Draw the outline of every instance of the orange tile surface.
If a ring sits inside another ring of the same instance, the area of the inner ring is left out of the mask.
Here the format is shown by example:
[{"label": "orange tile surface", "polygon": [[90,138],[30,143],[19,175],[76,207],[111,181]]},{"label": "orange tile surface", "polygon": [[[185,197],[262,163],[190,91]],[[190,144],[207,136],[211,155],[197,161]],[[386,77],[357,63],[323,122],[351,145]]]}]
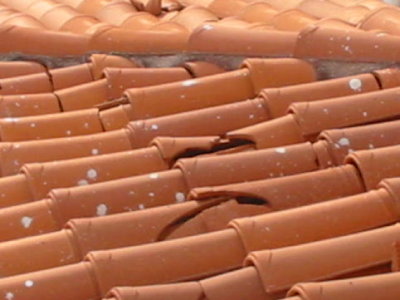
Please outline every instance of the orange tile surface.
[{"label": "orange tile surface", "polygon": [[11,300],[386,300],[399,300],[400,221],[400,8],[378,0],[0,0],[0,299]]}]

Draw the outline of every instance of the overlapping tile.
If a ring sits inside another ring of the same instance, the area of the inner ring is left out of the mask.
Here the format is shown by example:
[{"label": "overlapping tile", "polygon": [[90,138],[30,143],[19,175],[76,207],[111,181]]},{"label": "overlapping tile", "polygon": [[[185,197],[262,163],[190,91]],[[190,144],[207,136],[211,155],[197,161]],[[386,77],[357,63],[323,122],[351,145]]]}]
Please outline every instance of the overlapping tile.
[{"label": "overlapping tile", "polygon": [[400,107],[397,100],[400,86],[398,8],[377,0],[259,0],[0,0],[0,51],[5,61],[0,63],[0,258],[0,296],[6,299],[115,300],[202,299],[206,300],[287,299],[398,299],[399,292],[395,285],[399,262],[399,208],[400,182],[399,147]]}]

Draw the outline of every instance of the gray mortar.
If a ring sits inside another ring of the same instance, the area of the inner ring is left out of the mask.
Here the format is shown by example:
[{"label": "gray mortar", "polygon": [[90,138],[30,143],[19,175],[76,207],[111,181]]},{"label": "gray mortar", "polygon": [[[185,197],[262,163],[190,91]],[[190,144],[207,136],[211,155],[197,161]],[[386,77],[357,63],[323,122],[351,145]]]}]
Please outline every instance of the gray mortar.
[{"label": "gray mortar", "polygon": [[[143,66],[155,68],[172,67],[181,66],[184,62],[193,61],[205,61],[217,64],[227,70],[231,70],[239,67],[246,56],[230,55],[201,54],[195,53],[175,54],[163,55],[149,55],[126,53],[108,53],[133,59]],[[319,79],[325,79],[341,77],[370,72],[374,70],[392,67],[400,67],[399,62],[370,63],[368,62],[350,62],[329,60],[313,59],[304,59],[314,65],[317,71]],[[20,53],[2,54],[0,57],[0,61],[33,61],[41,63],[51,69],[69,66],[83,63],[88,61],[92,52],[82,56],[74,56],[56,57],[37,55],[28,55]],[[263,58],[272,58],[265,55]]]}]

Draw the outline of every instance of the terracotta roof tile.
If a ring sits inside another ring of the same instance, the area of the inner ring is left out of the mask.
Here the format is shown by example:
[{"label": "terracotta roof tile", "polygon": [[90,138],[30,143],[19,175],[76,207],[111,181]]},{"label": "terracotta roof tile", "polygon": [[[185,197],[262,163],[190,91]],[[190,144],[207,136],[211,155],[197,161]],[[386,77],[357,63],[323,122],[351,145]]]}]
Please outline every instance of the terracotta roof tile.
[{"label": "terracotta roof tile", "polygon": [[[296,41],[296,35],[283,35],[278,31],[253,30],[256,28],[271,28],[273,17],[294,15],[292,9],[300,9],[321,20],[309,18],[310,22],[326,29],[331,27],[354,29],[368,20],[364,18],[373,11],[388,10],[395,12],[394,8],[377,1],[363,1],[344,6],[332,1],[292,1],[281,5],[275,1],[266,1],[262,3],[234,0],[229,2],[216,0],[212,1],[182,1],[187,7],[175,13],[168,21],[164,20],[165,14],[162,10],[164,4],[159,1],[131,2],[123,1],[109,2],[93,1],[42,0],[25,2],[3,1],[21,15],[12,18],[15,24],[33,27],[28,29],[34,29],[44,34],[45,30],[37,30],[42,24],[53,32],[57,30],[76,33],[80,36],[90,39],[89,50],[110,50],[165,53],[187,51],[199,51],[204,52],[261,55],[266,53],[270,55],[293,55]],[[245,25],[235,28],[238,21],[228,20],[232,15],[250,22],[263,22],[255,27]],[[229,35],[220,36],[224,31],[244,36],[241,40],[230,40]],[[365,57],[353,55],[354,60],[377,59],[372,51]],[[202,43],[203,38],[209,39],[222,38],[225,43]],[[274,43],[261,43],[262,36],[275,38]],[[300,30],[302,26],[282,27],[276,23],[278,29]],[[80,50],[63,48],[65,54],[74,54]],[[385,25],[371,25],[373,30],[385,30]],[[200,10],[211,17],[194,17]],[[330,18],[340,19],[345,22],[353,23],[353,27],[344,23],[330,20]],[[180,8],[180,3],[172,2],[165,6]],[[150,46],[147,39],[152,37],[159,37]],[[381,41],[392,43],[391,37],[384,37]],[[224,18],[219,22],[215,22],[215,15]],[[43,52],[23,48],[24,52],[34,51],[39,54]],[[300,17],[293,17],[294,22],[301,23]],[[188,30],[178,24],[183,21]],[[130,43],[133,39],[142,41],[139,43]],[[256,7],[262,9],[254,15]],[[191,9],[191,5],[203,6]],[[357,31],[360,38],[363,32]],[[82,43],[87,50],[88,44]],[[282,13],[277,10],[287,10]],[[309,57],[315,54],[311,51]],[[381,56],[378,59],[388,59]],[[205,22],[212,20],[212,24]],[[283,43],[276,43],[279,39]],[[390,31],[396,26],[391,26]],[[249,43],[244,43],[246,38]],[[251,34],[246,34],[250,30]]]},{"label": "terracotta roof tile", "polygon": [[[139,119],[153,117],[212,106],[235,102],[254,97],[262,88],[279,86],[315,81],[315,72],[311,65],[303,61],[290,59],[274,60],[247,59],[244,63],[243,68],[231,72],[209,76],[195,80],[191,80],[163,85],[150,88],[134,89],[129,89],[124,93],[134,107],[134,119]],[[174,105],[165,106],[166,101],[174,102],[178,101],[183,104],[178,106]],[[222,86],[230,87],[228,94]],[[293,76],[286,76],[294,70]],[[217,94],[217,88],[221,93]],[[272,70],[277,70],[274,74]]]},{"label": "terracotta roof tile", "polygon": [[129,137],[129,132],[123,129],[122,130],[105,133],[83,136],[78,136],[73,138],[67,137],[63,138],[43,140],[36,140],[13,143],[4,143],[0,144],[1,150],[1,156],[2,175],[14,174],[23,164],[31,162],[41,162],[65,159],[82,157],[128,150],[132,149]]},{"label": "terracotta roof tile", "polygon": [[[312,25],[300,32],[296,45],[295,56],[300,58],[309,57],[328,58],[334,60],[341,60],[362,61],[366,62],[375,61],[398,61],[398,53],[395,51],[387,51],[384,49],[389,49],[396,46],[400,41],[398,37],[380,33],[353,31],[344,31],[337,28],[331,28]],[[323,47],[315,47],[316,44],[323,45]]]},{"label": "terracotta roof tile", "polygon": [[[127,127],[130,130],[133,147],[138,148],[146,146],[152,139],[158,136],[174,136],[179,137],[190,136],[223,135],[231,130],[258,123],[269,119],[269,116],[265,109],[262,102],[258,99],[245,101],[192,111],[140,121],[131,122]],[[117,128],[111,125],[112,121],[106,115],[108,111],[100,112],[105,128],[108,130]],[[204,126],[205,122],[210,126]]]},{"label": "terracotta roof tile", "polygon": [[[393,121],[391,122],[386,122],[368,125],[366,126],[358,126],[349,128],[328,130],[322,132],[320,136],[321,142],[326,142],[330,145],[328,146],[333,165],[337,165],[342,163],[347,154],[354,151],[365,149],[371,149],[400,144],[399,143],[397,132],[400,125],[400,121]],[[343,143],[346,139],[350,143]]]},{"label": "terracotta roof tile", "polygon": [[[247,29],[234,28],[218,25],[210,24],[206,24],[196,29],[193,33],[192,33],[188,42],[188,50],[195,52],[236,54],[237,55],[262,55],[267,53],[271,56],[292,56],[294,52],[297,37],[295,33],[274,31],[259,31],[255,30],[249,35]],[[273,40],[273,43],[266,43],[265,40]],[[220,43],[223,39],[224,44]]]},{"label": "terracotta roof tile", "polygon": [[[342,96],[369,92],[374,91],[379,89],[379,86],[374,77],[370,74],[361,74],[359,75],[327,80],[320,81],[278,88],[267,88],[262,90],[260,94],[265,100],[268,110],[273,118],[276,118],[285,115],[290,104],[297,102],[307,102],[338,97]],[[383,70],[377,74],[382,74],[381,76],[384,86],[393,87],[389,82],[393,77],[389,70]],[[359,88],[352,88],[351,82],[352,83],[356,81],[361,83]],[[387,81],[385,76],[387,73]]]},{"label": "terracotta roof tile", "polygon": [[[266,292],[271,294],[289,289],[293,282],[316,280],[325,280],[350,276],[354,273],[359,276],[380,273],[388,269],[388,263],[391,259],[391,246],[396,239],[397,233],[399,229],[398,224],[380,229],[373,230],[338,238],[268,251],[260,252],[254,252],[248,258],[248,263],[254,264],[259,272]],[[284,271],[288,265],[294,266],[300,263],[304,268],[296,268],[297,272],[292,268],[290,274]],[[368,247],[368,253],[356,250],[358,249],[366,249],[363,247]],[[315,264],[308,264],[306,261],[312,258]],[[328,259],[334,255],[335,259]],[[362,253],[366,255],[359,255]]]},{"label": "terracotta roof tile", "polygon": [[[100,286],[101,294],[104,294],[106,289],[115,282],[120,285],[131,284],[135,282],[140,285],[149,280],[145,277],[137,278],[133,270],[121,265],[122,261],[127,261],[136,255],[141,255],[142,259],[146,257],[148,252],[152,253],[153,249],[157,249],[165,254],[164,259],[176,265],[178,262],[174,258],[172,249],[176,249],[182,254],[186,252],[179,251],[177,247],[181,247],[184,240],[187,247],[197,246],[199,250],[202,250],[205,244],[213,242],[217,245],[221,242],[230,243],[234,247],[229,250],[235,249],[240,250],[240,246],[233,242],[234,238],[233,231],[209,235],[201,235],[196,237],[183,239],[140,247],[126,248],[118,250],[112,250],[113,258],[120,257],[120,261],[116,260],[112,261],[112,265],[113,269],[108,268],[108,273],[104,270],[105,256],[109,251],[104,251],[92,253],[88,258],[90,263],[85,266],[95,266],[96,277]],[[379,245],[376,242],[386,243],[387,245],[395,238],[398,230],[398,225],[347,237],[343,237],[309,244],[265,251],[258,254],[255,253],[250,256],[256,263],[257,268],[260,272],[264,272],[264,265],[260,265],[259,261],[263,259],[263,255],[272,251],[277,254],[279,260],[280,252],[289,259],[292,249],[300,249],[306,258],[310,251],[315,253],[319,248],[329,246],[341,247],[343,255],[340,260],[345,264],[365,266],[368,261],[363,260],[372,260],[390,256],[390,246],[388,251],[383,246],[381,251],[375,252],[377,257],[367,258],[359,256],[350,262],[346,257],[354,257],[354,251],[347,251],[348,248],[356,247],[358,241],[358,247],[369,245],[370,249],[378,250]],[[215,281],[220,283],[220,287],[226,287],[234,278],[238,279],[239,274],[246,274],[246,272],[257,275],[250,272],[251,268],[246,268],[242,270],[206,280],[201,282],[206,292],[212,292],[211,284]],[[155,270],[151,268],[141,269],[140,274],[147,273],[152,274],[152,278],[157,277],[161,282],[165,282],[165,276],[184,276],[181,269],[177,269],[173,275],[169,273],[168,275],[163,272],[154,273]],[[242,256],[243,253],[231,251],[229,257],[219,257],[219,266],[234,261],[236,255]],[[132,274],[133,277],[110,277],[110,273],[114,268],[125,274]],[[32,280],[39,283],[43,280],[43,283],[50,279],[42,279],[39,273],[28,274]],[[55,276],[62,270],[68,270],[72,266],[61,269],[53,269],[45,272],[49,272]],[[1,281],[5,288],[13,289],[12,281],[8,284],[7,279]],[[317,252],[318,257],[332,254],[328,251]],[[196,270],[203,269],[208,266],[191,264]],[[13,277],[14,282],[24,279],[28,275],[21,275],[23,276]],[[232,293],[232,289],[225,289],[225,293]],[[201,256],[204,255],[201,251],[196,251],[197,255]],[[261,279],[265,282],[267,279],[261,274]],[[56,288],[64,288],[58,282]],[[299,271],[299,276],[308,276],[306,275],[301,275],[303,271]],[[310,265],[309,269],[317,269]],[[244,288],[242,283],[237,286]],[[274,267],[269,264],[265,264],[271,268]],[[222,285],[221,280],[227,280]],[[325,264],[329,268],[329,261]],[[215,264],[212,268],[219,268]],[[274,278],[280,275],[275,273]],[[80,264],[75,264],[76,269]],[[98,292],[91,291],[97,295]],[[324,270],[321,272],[330,272]],[[189,263],[189,260],[184,262]]]},{"label": "terracotta roof tile", "polygon": [[308,25],[314,23],[318,20],[312,16],[305,13],[300,10],[294,9],[286,10],[281,12],[277,14],[272,18],[271,23],[275,29],[285,31],[294,31],[296,32],[301,30]]},{"label": "terracotta roof tile", "polygon": [[[4,53],[15,52],[23,52],[29,54],[36,54],[40,53],[46,55],[64,56],[67,52],[70,55],[81,55],[85,53],[89,50],[89,37],[70,33],[58,32],[42,30],[40,31],[33,29],[20,27],[13,25],[4,25],[0,27],[0,36],[2,41],[0,48],[0,52]],[[47,44],[45,48],[42,47],[43,44]],[[61,44],[63,48],[59,48]]]},{"label": "terracotta roof tile", "polygon": [[[374,300],[382,299],[382,293],[390,299],[394,299],[399,296],[400,292],[397,283],[399,277],[399,273],[388,273],[390,274],[385,274],[374,276],[363,277],[351,279],[330,281],[318,283],[311,283],[299,284],[293,287],[289,292],[289,296],[294,296],[298,295],[299,300],[308,299],[312,300],[317,299],[325,300],[326,299],[332,299],[336,297],[343,299],[354,299],[363,295],[368,297],[369,299]],[[324,294],[321,299],[320,292],[323,288]],[[350,284],[353,288],[347,288]]]},{"label": "terracotta roof tile", "polygon": [[1,79],[5,78],[18,76],[31,74],[44,72],[45,70],[44,66],[40,64],[35,62],[21,61],[6,61],[4,62],[0,62],[0,72]]},{"label": "terracotta roof tile", "polygon": [[56,113],[60,112],[60,108],[58,100],[56,96],[52,94],[48,93],[40,94],[16,95],[0,96],[0,118],[14,118],[18,117],[31,116]]},{"label": "terracotta roof tile", "polygon": [[227,133],[227,137],[234,139],[244,139],[255,143],[259,148],[274,147],[278,146],[298,143],[308,140],[312,141],[322,131],[327,129],[340,128],[394,119],[398,116],[400,107],[397,100],[397,89],[390,90],[377,91],[364,94],[340,97],[310,102],[301,102],[292,104],[289,109],[289,114],[282,117],[261,123]]},{"label": "terracotta roof tile", "polygon": [[398,169],[397,159],[390,160],[400,154],[400,148],[397,146],[392,146],[373,150],[369,152],[366,150],[362,151],[358,151],[349,155],[346,159],[346,161],[356,164],[361,171],[365,183],[368,188],[375,187],[382,178],[387,178],[397,176],[391,173]]},{"label": "terracotta roof tile", "polygon": [[2,119],[0,121],[0,136],[2,141],[20,141],[61,137],[98,133],[103,131],[97,109],[90,109],[73,112],[68,112],[60,114],[56,114],[39,116],[33,116],[20,118]]},{"label": "terracotta roof tile", "polygon": [[35,74],[25,75],[15,77],[0,79],[0,91],[1,95],[29,94],[32,93],[44,93],[52,91],[52,85],[48,76],[44,73],[39,73]]},{"label": "terracotta roof tile", "polygon": [[387,300],[397,300],[396,273],[384,274],[398,270],[398,222],[400,218],[399,115],[398,95],[400,83],[397,19],[398,8],[378,0],[106,0],[0,0],[0,140],[0,258],[0,293],[5,299],[116,300],[146,300],[185,299],[223,300],[267,299],[312,300],[379,298],[386,291]]}]

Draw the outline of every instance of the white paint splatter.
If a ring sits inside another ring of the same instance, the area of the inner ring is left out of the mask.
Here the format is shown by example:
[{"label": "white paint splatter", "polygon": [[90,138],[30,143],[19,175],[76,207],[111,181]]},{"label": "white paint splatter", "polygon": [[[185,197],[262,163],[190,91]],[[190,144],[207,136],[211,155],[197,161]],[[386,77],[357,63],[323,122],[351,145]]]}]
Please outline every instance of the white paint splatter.
[{"label": "white paint splatter", "polygon": [[107,214],[108,208],[105,204],[99,204],[96,209],[96,212],[97,216],[105,216]]},{"label": "white paint splatter", "polygon": [[99,150],[97,149],[92,149],[91,154],[94,155],[98,155],[99,154]]},{"label": "white paint splatter", "polygon": [[352,90],[356,91],[360,91],[362,87],[362,82],[361,80],[357,78],[354,78],[349,81],[349,86]]},{"label": "white paint splatter", "polygon": [[145,208],[144,204],[139,204],[138,207],[140,210],[146,209]]},{"label": "white paint splatter", "polygon": [[14,298],[14,294],[11,292],[7,292],[5,296],[5,299],[8,300],[13,300]]},{"label": "white paint splatter", "polygon": [[212,30],[214,27],[210,24],[205,24],[203,27],[203,29],[208,30]]},{"label": "white paint splatter", "polygon": [[180,192],[178,192],[175,194],[176,202],[180,203],[185,201],[186,198],[184,193]]},{"label": "white paint splatter", "polygon": [[349,146],[350,144],[350,142],[348,138],[344,138],[344,137],[342,138],[338,141],[339,145],[344,146]]},{"label": "white paint splatter", "polygon": [[190,79],[191,80],[186,80],[182,82],[182,86],[188,87],[191,86],[195,85],[197,83],[196,80]]},{"label": "white paint splatter", "polygon": [[158,173],[153,173],[149,175],[149,178],[154,179],[156,179],[160,177]]},{"label": "white paint splatter", "polygon": [[24,228],[29,228],[31,225],[33,221],[33,218],[26,216],[25,216],[21,218],[21,224],[22,224]]},{"label": "white paint splatter", "polygon": [[352,54],[353,53],[350,47],[351,46],[344,46],[344,50],[349,53]]},{"label": "white paint splatter", "polygon": [[71,135],[72,134],[71,130],[67,130],[66,133],[67,135]]},{"label": "white paint splatter", "polygon": [[286,148],[280,147],[278,148],[277,149],[276,147],[275,152],[282,154],[286,153],[287,152]]},{"label": "white paint splatter", "polygon": [[2,119],[6,122],[18,122],[19,120],[19,118],[15,118],[7,117],[8,118],[4,118]]},{"label": "white paint splatter", "polygon": [[26,280],[24,284],[26,288],[27,287],[29,288],[32,287],[33,287],[34,283],[32,280]]},{"label": "white paint splatter", "polygon": [[87,172],[87,177],[90,179],[96,179],[98,174],[97,175],[97,171],[94,169],[89,169]]},{"label": "white paint splatter", "polygon": [[31,127],[33,128],[37,126],[36,125],[35,123],[31,123],[30,126]]},{"label": "white paint splatter", "polygon": [[363,116],[366,117],[368,116],[368,112],[363,112]]},{"label": "white paint splatter", "polygon": [[151,126],[151,130],[158,130],[158,128],[159,128],[157,124],[152,124]]}]

